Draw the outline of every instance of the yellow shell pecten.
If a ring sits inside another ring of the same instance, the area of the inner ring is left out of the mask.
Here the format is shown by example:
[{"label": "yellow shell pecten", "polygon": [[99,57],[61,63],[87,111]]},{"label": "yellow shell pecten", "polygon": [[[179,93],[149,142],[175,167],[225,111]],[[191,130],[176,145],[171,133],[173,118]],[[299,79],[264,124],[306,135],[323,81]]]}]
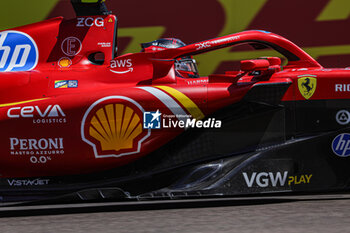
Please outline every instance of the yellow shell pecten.
[{"label": "yellow shell pecten", "polygon": [[133,148],[133,142],[136,137],[142,133],[142,126],[139,115],[135,113],[133,109],[122,104],[108,104],[98,110],[92,118],[90,122],[89,132],[90,136],[94,138],[100,142],[102,151],[112,150],[119,151],[122,149],[129,149]]}]

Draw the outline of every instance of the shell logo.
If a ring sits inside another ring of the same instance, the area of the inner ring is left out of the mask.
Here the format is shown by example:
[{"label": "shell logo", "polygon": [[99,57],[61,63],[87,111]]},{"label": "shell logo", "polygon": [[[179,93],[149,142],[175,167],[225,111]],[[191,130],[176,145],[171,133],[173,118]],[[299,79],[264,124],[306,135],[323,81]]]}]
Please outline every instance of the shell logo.
[{"label": "shell logo", "polygon": [[92,146],[96,158],[119,157],[139,153],[143,142],[150,136],[151,132],[150,130],[144,130],[142,126],[142,118],[144,110],[137,102],[127,97],[121,96],[109,96],[101,99],[92,104],[86,112],[82,120],[81,131],[83,141]]},{"label": "shell logo", "polygon": [[61,58],[58,63],[58,65],[62,68],[67,68],[71,66],[72,64],[72,63],[71,59],[64,57],[65,58]]}]

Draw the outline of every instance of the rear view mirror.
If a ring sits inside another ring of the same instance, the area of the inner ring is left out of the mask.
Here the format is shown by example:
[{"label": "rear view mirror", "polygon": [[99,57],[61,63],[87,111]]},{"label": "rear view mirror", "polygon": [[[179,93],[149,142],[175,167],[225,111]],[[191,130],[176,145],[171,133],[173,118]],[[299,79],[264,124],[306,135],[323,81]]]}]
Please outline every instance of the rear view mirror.
[{"label": "rear view mirror", "polygon": [[257,59],[255,60],[245,60],[241,61],[241,70],[245,72],[248,72],[258,70],[265,70],[269,68],[270,64],[270,62],[268,60],[264,59]]}]

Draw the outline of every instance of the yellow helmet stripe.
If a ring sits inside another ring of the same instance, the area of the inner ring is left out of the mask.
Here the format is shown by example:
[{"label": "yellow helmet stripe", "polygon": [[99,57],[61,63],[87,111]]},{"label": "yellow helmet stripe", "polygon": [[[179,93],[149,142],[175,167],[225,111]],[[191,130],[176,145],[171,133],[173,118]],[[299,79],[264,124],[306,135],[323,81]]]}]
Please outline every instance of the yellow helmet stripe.
[{"label": "yellow helmet stripe", "polygon": [[186,109],[195,119],[200,120],[204,118],[205,116],[198,106],[194,103],[191,99],[181,92],[173,88],[166,86],[155,86],[158,88],[166,92],[172,96],[182,104]]}]

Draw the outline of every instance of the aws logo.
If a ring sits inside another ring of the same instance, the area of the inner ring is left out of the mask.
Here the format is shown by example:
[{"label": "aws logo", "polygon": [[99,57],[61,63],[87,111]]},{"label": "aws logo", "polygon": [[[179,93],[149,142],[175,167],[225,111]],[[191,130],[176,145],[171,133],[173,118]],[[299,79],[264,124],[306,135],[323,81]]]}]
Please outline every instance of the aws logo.
[{"label": "aws logo", "polygon": [[137,102],[127,97],[121,96],[109,96],[101,99],[92,104],[83,117],[81,128],[82,140],[92,146],[96,158],[119,157],[127,155],[139,153],[140,151],[142,142],[148,138],[151,134],[150,130],[143,130],[142,123],[142,119],[144,110]]},{"label": "aws logo", "polygon": [[308,99],[312,97],[316,90],[317,81],[316,76],[312,75],[308,75],[306,76],[298,76],[302,78],[299,78],[298,81],[298,87],[301,94],[305,99]]},{"label": "aws logo", "polygon": [[19,71],[27,71],[31,70],[35,68],[38,62],[39,54],[37,46],[34,40],[27,34],[22,32],[16,31],[5,31],[0,33],[0,72]]},{"label": "aws logo", "polygon": [[[122,59],[120,60],[112,60],[111,63],[110,67],[111,67],[110,71],[114,73],[121,74],[130,73],[128,72],[133,72],[133,66],[132,59]],[[123,70],[116,70],[114,69],[119,69],[120,68]]]}]

